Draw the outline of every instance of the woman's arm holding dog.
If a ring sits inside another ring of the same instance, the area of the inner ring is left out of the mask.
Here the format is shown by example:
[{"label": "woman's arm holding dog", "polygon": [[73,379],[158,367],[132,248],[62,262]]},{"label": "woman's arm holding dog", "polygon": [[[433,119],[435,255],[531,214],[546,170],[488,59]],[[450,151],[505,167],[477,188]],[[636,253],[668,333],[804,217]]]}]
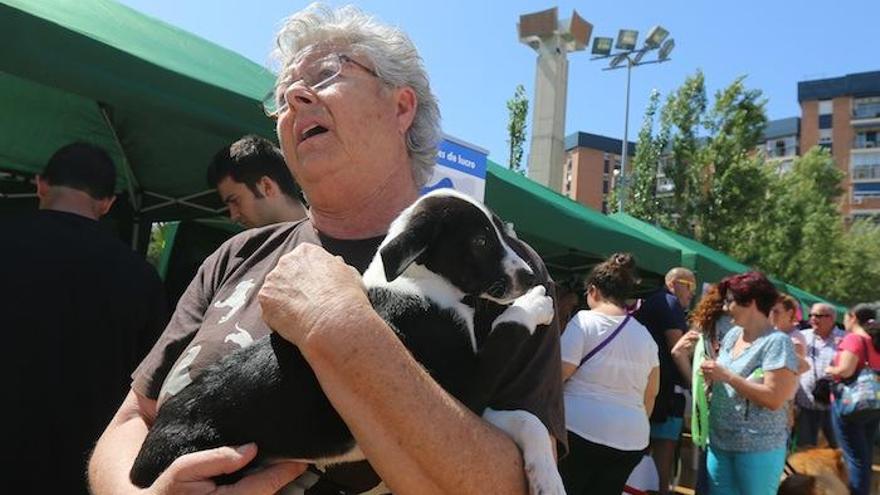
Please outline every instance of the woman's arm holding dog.
[{"label": "woman's arm holding dog", "polygon": [[278,267],[267,278],[260,293],[265,319],[270,326],[298,346],[313,369],[324,391],[351,429],[360,447],[391,491],[399,494],[466,493],[527,493],[522,457],[514,442],[505,434],[482,420],[445,392],[414,359],[383,320],[373,311],[357,273],[316,246],[302,245],[279,261]]},{"label": "woman's arm holding dog", "polygon": [[129,479],[129,472],[156,413],[156,402],[131,390],[114,417],[98,441],[89,463],[88,474],[91,491],[94,495],[109,494],[260,494],[273,494],[304,471],[306,465],[299,463],[281,463],[244,478],[234,485],[217,487],[210,478],[226,473],[230,473],[242,468],[257,455],[256,445],[250,444],[235,448],[225,447],[189,454],[178,458],[156,481],[150,488],[142,490],[132,485]]}]

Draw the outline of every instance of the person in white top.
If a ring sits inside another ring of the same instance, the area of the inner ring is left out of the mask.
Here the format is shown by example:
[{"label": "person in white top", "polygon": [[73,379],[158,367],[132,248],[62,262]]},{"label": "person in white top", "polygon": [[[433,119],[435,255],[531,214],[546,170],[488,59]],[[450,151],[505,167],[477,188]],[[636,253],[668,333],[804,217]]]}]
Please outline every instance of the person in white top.
[{"label": "person in white top", "polygon": [[635,262],[631,255],[618,253],[594,268],[587,280],[587,300],[590,310],[578,312],[568,324],[561,338],[562,374],[569,445],[569,455],[560,462],[560,471],[568,495],[593,494],[621,494],[631,470],[642,460],[644,449],[648,446],[650,429],[648,421],[659,386],[659,362],[657,346],[646,328],[627,314],[623,301],[633,289]]}]

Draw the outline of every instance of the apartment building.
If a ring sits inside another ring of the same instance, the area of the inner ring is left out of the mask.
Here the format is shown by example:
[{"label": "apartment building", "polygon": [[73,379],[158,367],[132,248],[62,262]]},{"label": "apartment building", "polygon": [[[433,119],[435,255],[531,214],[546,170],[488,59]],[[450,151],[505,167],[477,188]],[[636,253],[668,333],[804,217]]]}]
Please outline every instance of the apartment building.
[{"label": "apartment building", "polygon": [[758,148],[766,154],[768,163],[774,165],[779,173],[784,173],[791,170],[795,160],[800,154],[800,117],[795,117],[768,121],[762,136],[762,141]]},{"label": "apartment building", "polygon": [[[852,74],[834,78],[798,82],[798,100],[801,107],[801,116],[768,121],[759,148],[765,152],[769,162],[781,173],[790,171],[796,157],[817,145],[829,149],[837,166],[846,174],[841,187],[845,192],[840,211],[847,219],[872,218],[880,223],[880,71]],[[565,137],[566,156],[561,193],[581,203],[603,212],[607,212],[607,196],[612,189],[620,167],[621,140],[583,132],[578,132]],[[657,195],[669,194],[674,186],[660,171],[657,177]],[[634,155],[635,143],[629,143],[629,159]]]},{"label": "apartment building", "polygon": [[[607,200],[620,170],[622,146],[622,140],[584,132],[577,132],[567,136],[565,140],[565,158],[563,174],[562,194],[580,203],[605,213],[609,210]],[[628,146],[628,160],[631,160],[635,152],[635,143],[630,142]]]},{"label": "apartment building", "polygon": [[880,213],[880,116],[880,71],[851,74],[841,77],[798,82],[798,100],[801,106],[800,135],[800,149],[807,150],[818,144],[829,149],[837,165],[846,175],[842,184],[845,194],[841,212],[851,219],[877,217]]}]

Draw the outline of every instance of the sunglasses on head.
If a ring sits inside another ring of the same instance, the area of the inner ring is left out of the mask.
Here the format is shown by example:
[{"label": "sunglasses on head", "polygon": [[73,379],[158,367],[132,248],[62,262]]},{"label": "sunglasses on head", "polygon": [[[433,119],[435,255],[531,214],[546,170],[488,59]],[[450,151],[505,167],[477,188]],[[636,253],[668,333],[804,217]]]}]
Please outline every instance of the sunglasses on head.
[{"label": "sunglasses on head", "polygon": [[683,279],[678,279],[673,283],[680,284],[681,284],[687,287],[692,290],[695,286],[695,282],[689,280]]}]

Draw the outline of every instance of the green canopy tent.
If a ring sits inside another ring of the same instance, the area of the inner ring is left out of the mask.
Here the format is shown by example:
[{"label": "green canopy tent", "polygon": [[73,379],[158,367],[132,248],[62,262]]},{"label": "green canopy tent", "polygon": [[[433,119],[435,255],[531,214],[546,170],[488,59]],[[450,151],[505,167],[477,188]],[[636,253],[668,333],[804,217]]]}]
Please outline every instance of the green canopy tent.
[{"label": "green canopy tent", "polygon": [[666,271],[677,263],[681,255],[679,250],[650,238],[608,217],[490,161],[488,165],[485,195],[485,203],[505,220],[513,223],[518,234],[539,252],[553,274],[582,274],[595,264],[616,252],[630,252],[635,256],[638,267],[655,285]]},{"label": "green canopy tent", "polygon": [[[729,275],[748,271],[752,268],[735,260],[726,254],[711,248],[695,240],[660,227],[655,226],[624,213],[615,213],[610,217],[649,237],[681,250],[681,265],[693,270],[699,282],[714,283]],[[830,304],[838,309],[839,315],[842,319],[844,308],[821,298],[792,285],[771,277],[771,281],[781,290],[790,294],[798,300],[801,304],[804,315],[808,312],[811,305],[818,302]]]},{"label": "green canopy tent", "polygon": [[663,228],[655,226],[624,213],[616,213],[609,216],[613,219],[639,232],[645,236],[680,250],[682,258],[674,264],[691,269],[695,274],[699,283],[715,283],[729,275],[748,271],[752,268],[739,262],[725,254],[687,237]]},{"label": "green canopy tent", "polygon": [[[631,229],[501,166],[489,161],[485,194],[486,204],[504,220],[513,223],[518,235],[538,251],[553,274],[558,277],[582,275],[592,266],[615,252],[626,251],[634,254],[644,279],[643,288],[651,288],[659,284],[667,269],[677,263],[681,256],[678,250],[648,239]],[[225,222],[189,221],[170,227],[164,253],[159,265],[161,274],[169,273],[165,280],[170,293],[178,295],[181,283],[186,285],[198,266],[197,261],[203,259],[224,240],[236,231]],[[177,274],[178,281],[171,280],[172,274]]]},{"label": "green canopy tent", "polygon": [[271,88],[275,77],[266,69],[233,52],[109,0],[0,0],[0,30],[8,41],[0,46],[0,165],[0,199],[8,202],[28,196],[22,180],[41,170],[55,149],[78,139],[99,144],[111,154],[119,169],[118,191],[125,191],[133,217],[148,226],[149,222],[218,214],[223,206],[205,183],[204,170],[212,155],[222,146],[248,132],[274,137],[273,123],[261,113],[260,100]]}]

